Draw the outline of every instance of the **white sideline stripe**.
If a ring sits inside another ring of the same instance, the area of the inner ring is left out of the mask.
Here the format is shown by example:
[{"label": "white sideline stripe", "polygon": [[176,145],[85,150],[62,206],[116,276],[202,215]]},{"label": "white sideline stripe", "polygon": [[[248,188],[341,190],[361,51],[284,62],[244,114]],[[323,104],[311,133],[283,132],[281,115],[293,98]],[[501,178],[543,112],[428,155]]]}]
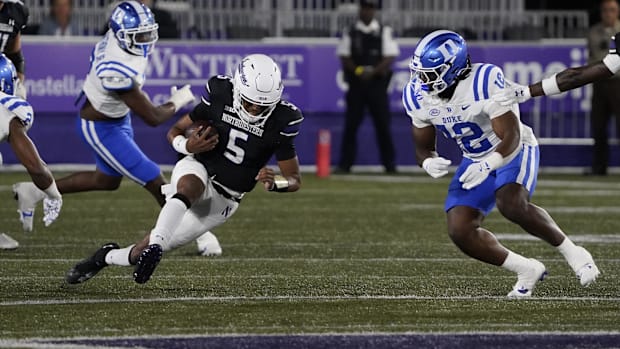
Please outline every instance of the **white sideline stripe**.
[{"label": "white sideline stripe", "polygon": [[[57,344],[51,343],[41,343],[33,342],[29,340],[6,340],[0,339],[0,348],[43,348],[50,349],[52,348],[67,349],[126,349],[129,347],[116,347],[104,345],[104,346],[70,344],[64,343]],[[145,347],[130,347],[139,349]],[[110,337],[111,340],[116,337]],[[46,341],[43,338],[42,341]]]},{"label": "white sideline stripe", "polygon": [[[580,234],[569,234],[570,239],[574,242],[611,243],[620,243],[620,234],[601,234],[603,235],[587,234],[582,235]],[[540,241],[540,239],[531,235],[527,234],[505,234],[499,233],[494,235],[500,240],[521,241]]]},{"label": "white sideline stripe", "polygon": [[[180,297],[176,298],[168,297],[146,298],[130,298],[120,299],[116,298],[88,299],[59,299],[37,300],[11,301],[4,301],[0,302],[0,306],[45,305],[91,304],[126,303],[151,303],[212,301],[226,302],[247,301],[319,301],[364,300],[443,300],[452,301],[454,300],[463,301],[500,300],[511,301],[523,301],[509,299],[505,296],[443,296],[439,297],[433,296],[403,295],[392,296],[384,295],[367,295],[363,296],[232,296]],[[547,302],[551,301],[555,302],[560,301],[572,302],[577,301],[596,301],[620,303],[620,297],[537,297],[533,296],[525,301]]]},{"label": "white sideline stripe", "polygon": [[[546,206],[544,207],[548,212],[563,213],[578,213],[597,214],[620,213],[620,206],[595,206],[597,207],[589,206]],[[399,206],[399,209],[403,211],[416,210],[444,210],[444,204],[404,204]],[[493,211],[498,211],[495,207]]]}]

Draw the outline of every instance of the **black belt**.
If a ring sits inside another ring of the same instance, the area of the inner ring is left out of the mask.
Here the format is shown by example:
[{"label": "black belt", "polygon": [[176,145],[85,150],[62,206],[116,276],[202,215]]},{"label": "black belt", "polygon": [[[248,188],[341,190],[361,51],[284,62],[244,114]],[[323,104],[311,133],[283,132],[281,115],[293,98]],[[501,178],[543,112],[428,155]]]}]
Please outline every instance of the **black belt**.
[{"label": "black belt", "polygon": [[232,200],[238,203],[242,202],[241,201],[241,199],[232,195],[227,191],[220,185],[216,182],[215,181],[211,181],[212,184],[216,191],[221,195],[227,199]]}]

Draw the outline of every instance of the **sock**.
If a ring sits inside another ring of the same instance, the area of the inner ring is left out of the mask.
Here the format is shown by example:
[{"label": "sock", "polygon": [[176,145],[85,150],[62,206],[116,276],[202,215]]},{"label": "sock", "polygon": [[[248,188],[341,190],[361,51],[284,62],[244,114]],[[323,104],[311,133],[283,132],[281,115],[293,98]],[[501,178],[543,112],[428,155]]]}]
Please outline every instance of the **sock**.
[{"label": "sock", "polygon": [[510,271],[514,272],[518,274],[528,270],[530,261],[529,259],[521,255],[515,253],[509,250],[506,258],[504,262],[501,266],[506,269]]},{"label": "sock", "polygon": [[182,220],[184,215],[188,208],[184,202],[177,198],[173,197],[167,201],[160,212],[157,222],[150,235],[149,244],[158,244],[164,246],[166,245],[171,235]]},{"label": "sock", "polygon": [[575,245],[567,236],[562,243],[556,247],[560,253],[564,256],[565,259],[571,267],[574,270],[578,269],[583,263],[583,256],[582,249]]},{"label": "sock", "polygon": [[131,250],[135,244],[121,249],[115,249],[111,250],[106,254],[105,258],[105,262],[109,265],[126,266],[130,266],[129,255]]}]

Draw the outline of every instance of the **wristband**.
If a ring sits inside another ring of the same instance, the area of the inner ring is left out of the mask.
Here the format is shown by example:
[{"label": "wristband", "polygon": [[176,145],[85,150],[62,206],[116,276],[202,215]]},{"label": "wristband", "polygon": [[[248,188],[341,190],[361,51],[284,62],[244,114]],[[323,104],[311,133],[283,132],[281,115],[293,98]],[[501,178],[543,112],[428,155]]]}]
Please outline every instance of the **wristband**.
[{"label": "wristband", "polygon": [[354,73],[357,77],[358,76],[362,75],[364,71],[364,67],[360,66],[357,66],[354,71]]},{"label": "wristband", "polygon": [[275,175],[274,178],[273,184],[269,191],[282,192],[287,192],[288,190],[289,184],[288,179],[281,175]]},{"label": "wristband", "polygon": [[178,135],[173,139],[172,144],[173,148],[178,152],[187,155],[191,154],[187,149],[187,144],[188,140],[185,136],[181,135]]},{"label": "wristband", "polygon": [[602,61],[605,66],[614,74],[620,70],[620,57],[616,54],[609,54],[604,57]]},{"label": "wristband", "polygon": [[544,94],[548,96],[552,95],[556,95],[560,93],[562,93],[561,92],[557,83],[556,77],[557,73],[555,74],[554,74],[550,77],[542,80],[542,87]]},{"label": "wristband", "polygon": [[504,164],[504,157],[498,152],[494,152],[484,159],[486,163],[490,166],[491,170],[494,170],[500,167]]},{"label": "wristband", "polygon": [[48,198],[53,199],[59,199],[62,197],[61,194],[58,189],[55,181],[53,181],[51,185],[46,189],[44,191]]}]

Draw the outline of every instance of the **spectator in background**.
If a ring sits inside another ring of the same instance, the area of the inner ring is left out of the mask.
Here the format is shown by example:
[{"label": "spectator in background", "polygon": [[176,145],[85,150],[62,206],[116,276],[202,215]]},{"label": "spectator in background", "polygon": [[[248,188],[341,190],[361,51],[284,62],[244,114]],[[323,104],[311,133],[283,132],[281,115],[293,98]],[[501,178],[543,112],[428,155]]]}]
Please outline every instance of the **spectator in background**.
[{"label": "spectator in background", "polygon": [[159,26],[158,32],[159,38],[165,39],[174,38],[179,38],[180,34],[177,25],[170,12],[164,9],[158,8],[156,0],[141,0],[141,2],[150,8]]},{"label": "spectator in background", "polygon": [[63,36],[76,36],[81,34],[76,26],[71,23],[73,5],[72,0],[51,0],[50,12],[48,17],[44,19],[40,26],[38,33],[40,35]]},{"label": "spectator in background", "polygon": [[345,78],[349,86],[346,95],[345,127],[341,145],[341,154],[338,168],[335,173],[348,173],[355,161],[357,149],[357,131],[363,119],[365,106],[368,106],[374,125],[382,161],[387,173],[395,173],[395,153],[390,130],[390,114],[387,90],[392,73],[391,66],[394,59],[399,53],[399,48],[392,36],[392,29],[381,24],[378,20],[374,18],[378,5],[376,0],[360,0],[359,20],[344,33],[337,49],[337,53],[340,57]]},{"label": "spectator in background", "polygon": [[[620,89],[620,75],[616,74],[610,78],[599,81],[593,83],[592,106],[591,118],[592,136],[594,139],[593,158],[591,172],[588,174],[597,175],[606,175],[607,171],[609,155],[608,136],[607,130],[611,115],[614,114],[617,118],[616,122],[618,135],[620,136],[620,100],[616,94]],[[589,64],[600,61],[608,54],[609,46],[609,38],[615,33],[620,31],[620,22],[618,18],[619,12],[619,5],[617,0],[602,0],[600,5],[601,21],[593,26],[589,31],[587,39],[589,54]]]},{"label": "spectator in background", "polygon": [[0,0],[0,47],[2,47],[2,51],[13,64],[16,70],[19,79],[16,83],[14,95],[26,100],[26,89],[24,83],[25,60],[21,48],[21,32],[26,26],[28,22],[29,13],[23,2],[19,1]]}]

